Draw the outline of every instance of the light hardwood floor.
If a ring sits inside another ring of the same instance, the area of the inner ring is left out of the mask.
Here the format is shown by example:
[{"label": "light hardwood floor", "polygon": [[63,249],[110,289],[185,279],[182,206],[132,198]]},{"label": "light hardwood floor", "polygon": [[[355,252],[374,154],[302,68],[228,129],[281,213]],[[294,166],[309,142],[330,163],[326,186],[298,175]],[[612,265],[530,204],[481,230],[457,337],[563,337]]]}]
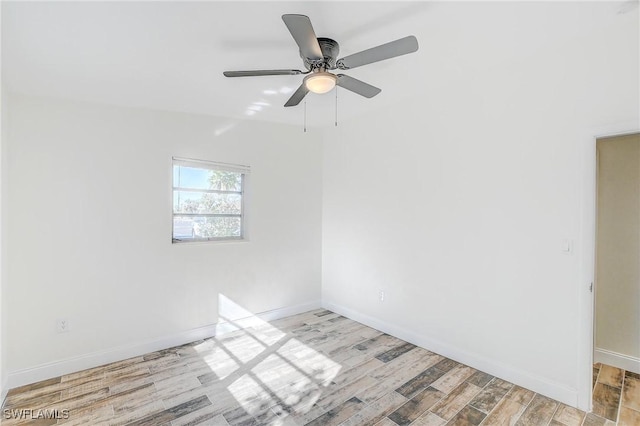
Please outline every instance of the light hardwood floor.
[{"label": "light hardwood floor", "polygon": [[593,369],[593,412],[602,417],[627,425],[640,425],[640,375],[611,366],[597,363]]},{"label": "light hardwood floor", "polygon": [[[428,426],[451,425],[581,425],[590,426],[615,424],[601,417],[581,411],[403,341],[326,310],[316,310],[208,339],[10,390],[2,415],[30,412],[30,416],[57,412],[59,419],[42,420],[34,423],[15,419],[2,419],[2,425],[32,424],[89,425],[142,425],[165,426],[194,425],[375,425],[384,426],[405,425]],[[640,403],[637,387],[628,393],[628,410],[638,410]],[[638,417],[629,417],[633,423]]]}]

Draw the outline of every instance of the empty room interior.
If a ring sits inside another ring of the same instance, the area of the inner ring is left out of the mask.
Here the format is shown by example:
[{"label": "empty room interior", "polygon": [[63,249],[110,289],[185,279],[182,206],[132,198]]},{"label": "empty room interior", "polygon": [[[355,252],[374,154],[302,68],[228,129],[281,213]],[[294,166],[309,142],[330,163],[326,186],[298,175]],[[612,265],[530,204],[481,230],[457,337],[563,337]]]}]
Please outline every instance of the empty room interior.
[{"label": "empty room interior", "polygon": [[626,1],[441,1],[329,1],[1,2],[0,297],[1,425],[418,425],[554,425],[559,426],[640,425],[640,32],[638,0]]}]

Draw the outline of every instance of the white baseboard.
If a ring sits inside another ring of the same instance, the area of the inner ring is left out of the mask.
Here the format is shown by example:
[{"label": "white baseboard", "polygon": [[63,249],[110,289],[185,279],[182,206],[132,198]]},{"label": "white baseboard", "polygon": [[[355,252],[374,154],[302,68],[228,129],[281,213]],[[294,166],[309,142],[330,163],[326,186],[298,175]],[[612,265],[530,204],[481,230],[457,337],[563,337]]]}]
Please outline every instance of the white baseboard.
[{"label": "white baseboard", "polygon": [[391,335],[474,368],[490,374],[559,401],[576,408],[578,401],[578,390],[574,389],[540,376],[500,363],[477,354],[465,351],[447,344],[416,333],[337,304],[327,301],[323,301],[322,306],[327,309]]},{"label": "white baseboard", "polygon": [[598,362],[616,367],[639,374],[640,374],[640,358],[630,356],[600,348],[595,348],[594,353],[594,362]]},{"label": "white baseboard", "polygon": [[221,322],[200,327],[160,338],[85,354],[8,373],[6,381],[2,386],[3,398],[9,389],[75,372],[142,355],[152,352],[176,346],[222,334],[231,331],[260,324],[265,321],[270,321],[320,308],[320,300],[272,310],[233,320],[233,322]]}]

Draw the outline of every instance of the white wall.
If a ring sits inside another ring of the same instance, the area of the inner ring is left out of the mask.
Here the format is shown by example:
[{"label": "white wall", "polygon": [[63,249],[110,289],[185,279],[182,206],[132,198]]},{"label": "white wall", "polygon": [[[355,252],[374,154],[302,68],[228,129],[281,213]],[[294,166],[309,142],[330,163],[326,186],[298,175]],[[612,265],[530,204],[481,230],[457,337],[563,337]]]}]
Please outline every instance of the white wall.
[{"label": "white wall", "polygon": [[[4,199],[8,206],[6,229],[8,282],[4,294],[7,310],[7,369],[13,386],[38,379],[47,372],[74,368],[124,353],[112,350],[172,336],[219,321],[218,301],[221,294],[254,313],[319,302],[321,262],[321,159],[320,132],[303,132],[297,127],[185,114],[121,108],[26,97],[12,94],[9,100],[8,191]],[[185,244],[171,245],[171,160],[175,156],[251,165],[247,203],[250,242]],[[55,332],[56,318],[69,318],[72,331],[61,335]],[[62,361],[56,370],[44,365]],[[112,353],[108,356],[82,356]]]},{"label": "white wall", "polygon": [[7,113],[4,87],[0,82],[0,404],[3,404],[6,395],[8,391],[7,386],[6,368],[5,365],[6,359],[5,352],[7,347],[5,343],[7,335],[5,328],[7,323],[5,319],[6,312],[4,292],[6,280],[5,255],[6,255],[4,233],[6,217],[5,211],[6,207],[4,200],[6,193],[6,185],[5,180],[6,168],[5,164],[6,160],[5,151],[7,131]]},{"label": "white wall", "polygon": [[[569,43],[546,43],[516,59],[510,56],[502,57],[488,44],[486,70],[439,75],[451,65],[435,62],[428,70],[412,70],[424,74],[425,93],[353,123],[343,123],[326,137],[324,148],[323,209],[323,301],[325,305],[463,362],[586,410],[590,402],[580,396],[588,366],[579,367],[581,358],[590,357],[580,336],[583,313],[578,303],[579,295],[588,291],[588,282],[581,282],[581,265],[580,238],[583,210],[593,206],[582,205],[583,169],[582,159],[594,127],[625,121],[639,127],[638,17],[621,15],[611,27],[577,34]],[[448,41],[450,50],[484,35],[470,30]],[[501,35],[511,45],[519,45],[520,32]],[[561,251],[563,240],[570,240],[574,252]],[[379,302],[379,291],[385,291],[385,302]],[[553,16],[540,25],[553,25]]]},{"label": "white wall", "polygon": [[[6,119],[5,96],[4,81],[2,77],[2,60],[0,56],[0,404],[4,404],[4,400],[7,390],[5,367],[5,350],[6,346],[4,343],[6,336],[4,329],[4,319],[5,311],[3,306],[4,302],[3,296],[5,269],[3,268],[5,251],[3,250],[4,242],[3,234],[5,214],[4,213],[5,203],[3,202],[5,194],[4,185],[4,178],[5,168],[3,164],[5,160],[4,152],[6,131]],[[2,44],[2,12],[3,4],[0,2],[0,47]]]},{"label": "white wall", "polygon": [[597,146],[598,154],[597,241],[595,346],[596,346],[596,360],[640,373],[640,171],[640,135],[637,134],[599,140]]}]

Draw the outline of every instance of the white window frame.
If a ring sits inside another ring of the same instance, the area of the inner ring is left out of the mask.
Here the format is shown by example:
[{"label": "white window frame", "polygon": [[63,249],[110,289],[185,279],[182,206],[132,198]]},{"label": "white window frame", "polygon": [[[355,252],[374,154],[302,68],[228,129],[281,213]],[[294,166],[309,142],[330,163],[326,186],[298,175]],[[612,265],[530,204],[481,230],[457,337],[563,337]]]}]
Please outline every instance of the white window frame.
[{"label": "white window frame", "polygon": [[[172,157],[171,168],[171,181],[172,185],[171,198],[171,239],[173,244],[204,242],[246,241],[246,219],[245,204],[247,176],[250,174],[250,166],[178,157]],[[241,214],[191,213],[176,213],[174,210],[173,197],[176,191],[191,192],[198,192],[222,194],[238,194],[241,198]],[[220,237],[209,237],[178,239],[174,238],[174,221],[175,217],[240,217],[240,236]],[[211,170],[232,172],[241,174],[241,186],[240,191],[233,191],[202,189],[185,188],[174,186],[173,175],[173,169],[176,165],[181,166]]]}]

